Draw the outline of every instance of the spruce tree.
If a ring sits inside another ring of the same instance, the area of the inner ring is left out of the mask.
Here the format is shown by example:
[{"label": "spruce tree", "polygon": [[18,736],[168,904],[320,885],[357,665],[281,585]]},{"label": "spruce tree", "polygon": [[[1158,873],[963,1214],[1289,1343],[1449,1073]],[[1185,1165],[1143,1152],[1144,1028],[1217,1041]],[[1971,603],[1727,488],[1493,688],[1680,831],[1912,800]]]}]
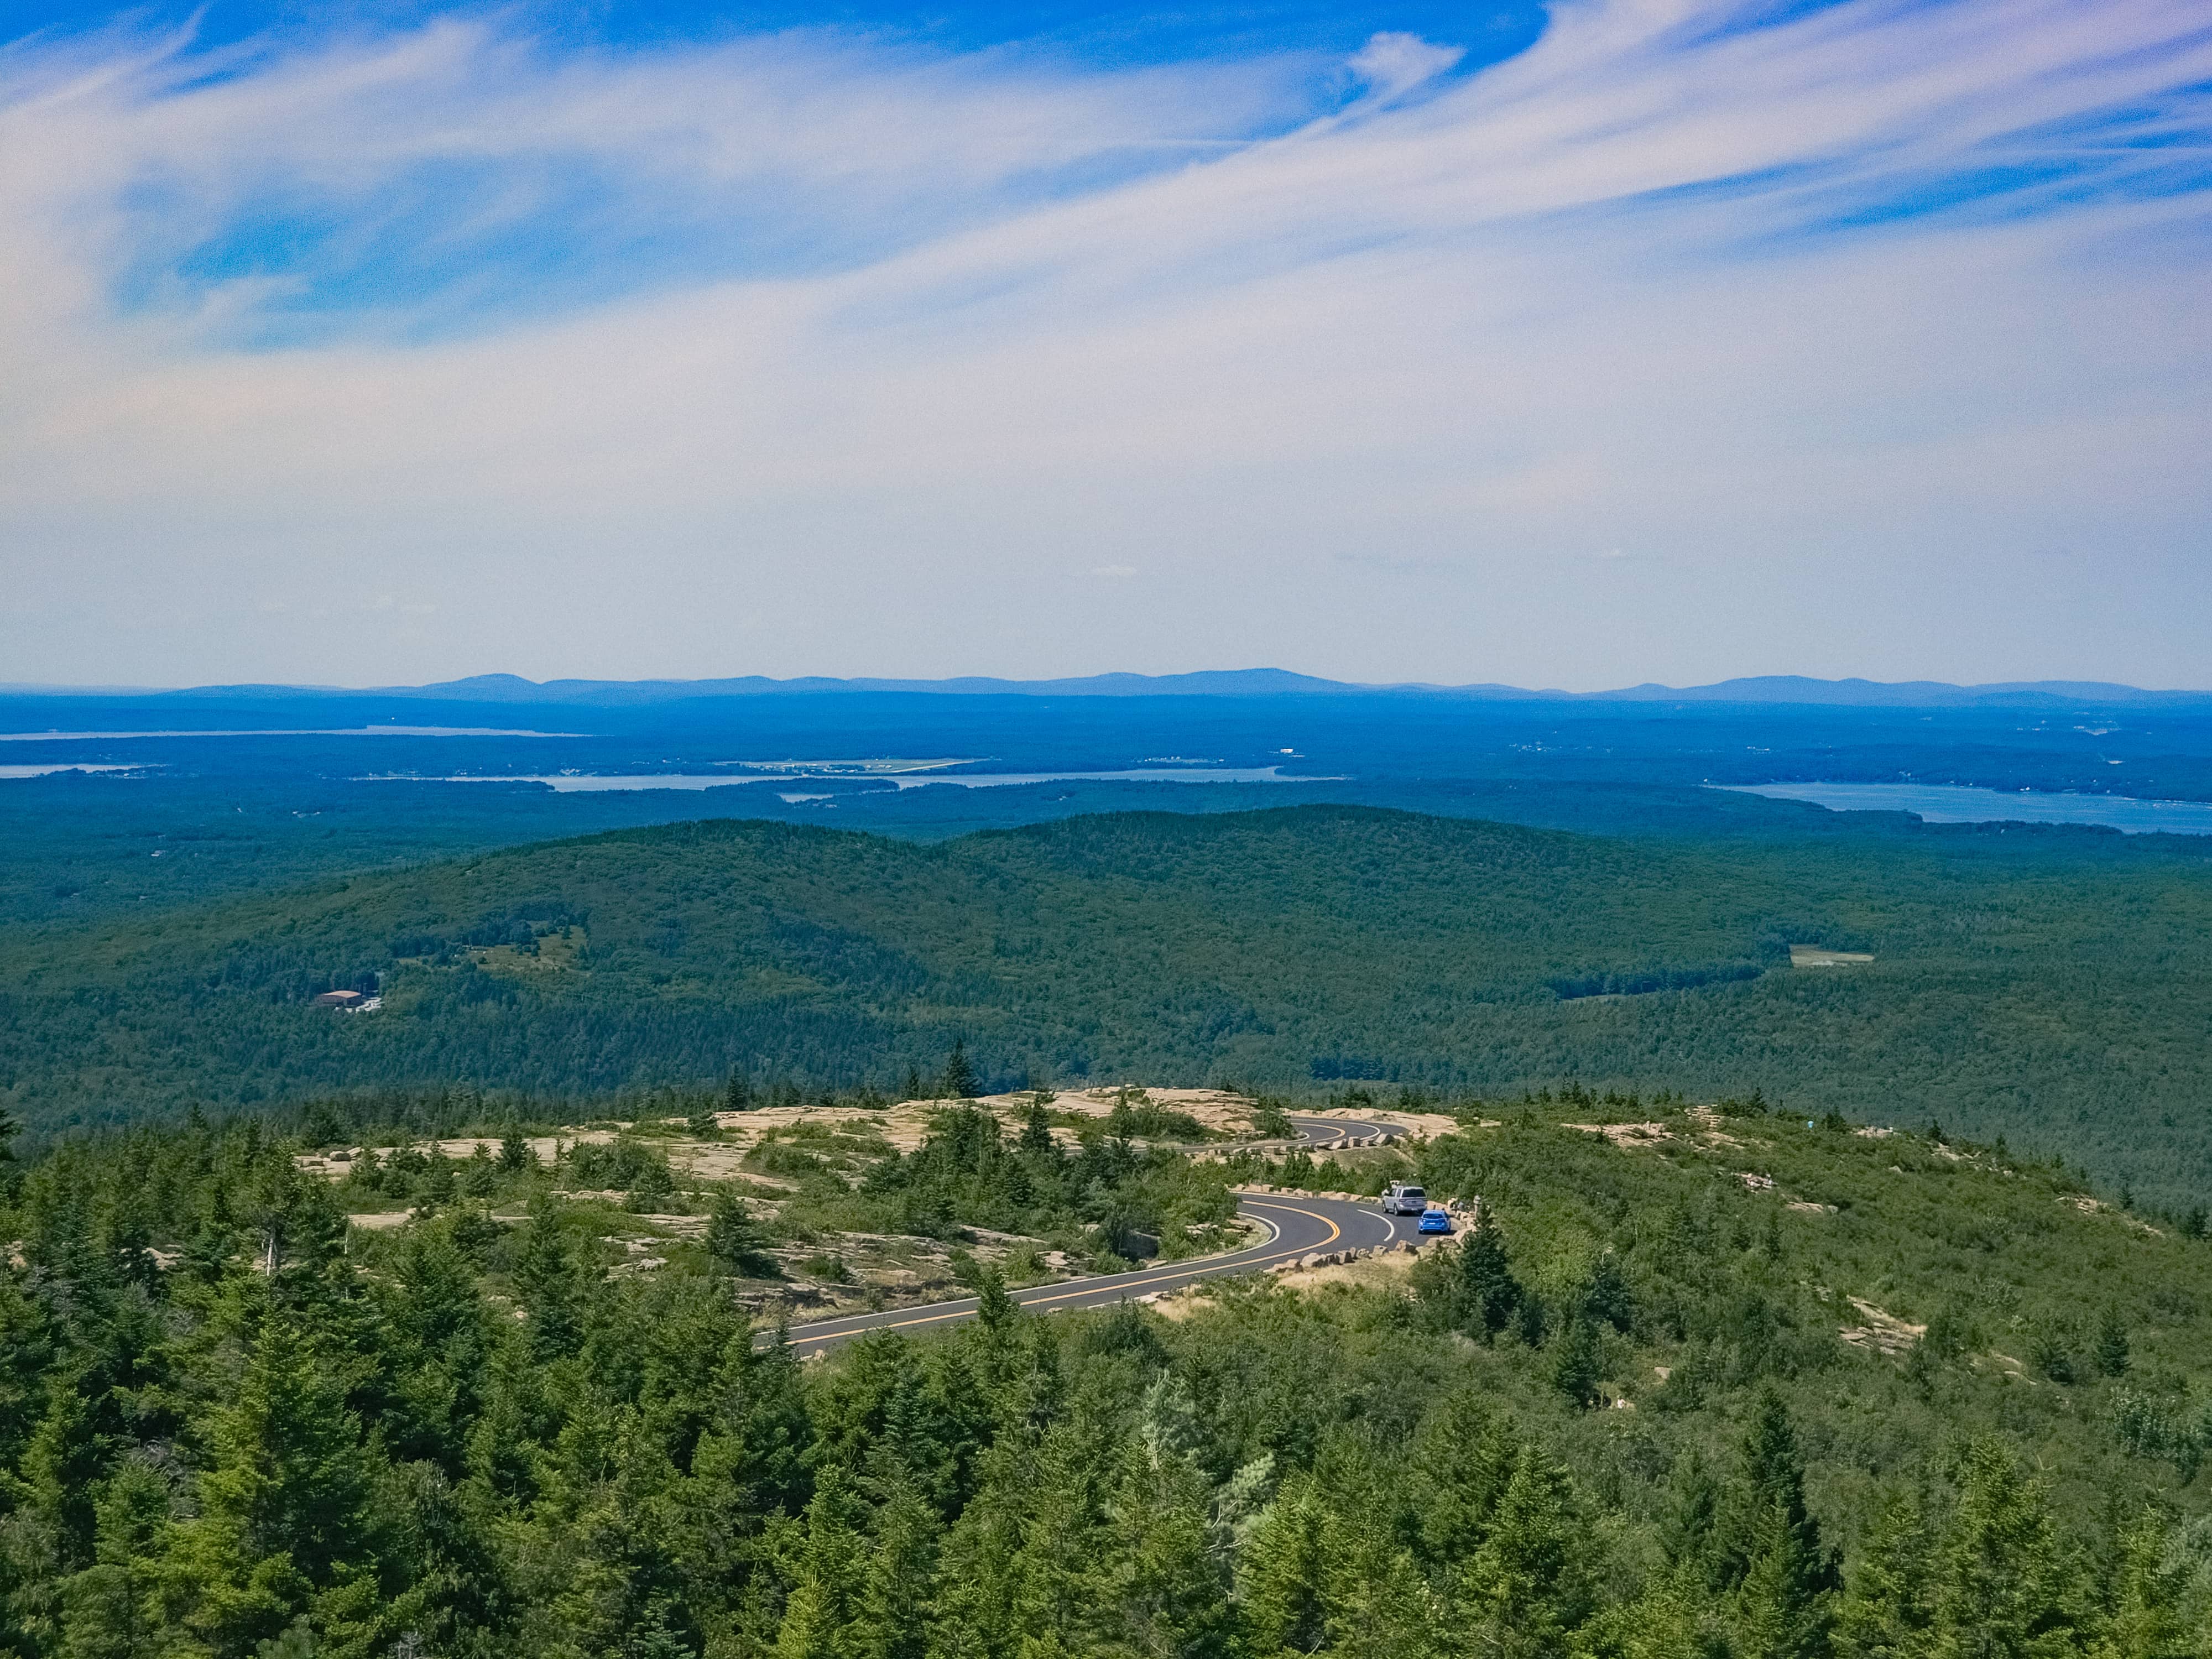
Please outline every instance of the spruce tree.
[{"label": "spruce tree", "polygon": [[940,1097],[957,1101],[973,1100],[981,1092],[981,1086],[978,1076],[966,1052],[963,1037],[957,1037],[948,1056],[940,1081]]},{"label": "spruce tree", "polygon": [[2110,1605],[2102,1632],[2089,1649],[2090,1659],[2201,1659],[2212,1629],[2191,1631],[2189,1607],[2192,1573],[2188,1559],[2168,1560],[2168,1531],[2155,1512],[2148,1514],[2120,1536],[2118,1570],[2109,1589]]},{"label": "spruce tree", "polygon": [[2115,1377],[2125,1375],[2130,1365],[2130,1347],[2128,1331],[2115,1309],[2107,1307],[2103,1313],[2094,1347],[2094,1358],[2098,1370],[2106,1376]]},{"label": "spruce tree", "polygon": [[1839,1603],[1835,1645],[1849,1659],[1919,1659],[1928,1652],[1933,1612],[1930,1601],[1934,1545],[1919,1496],[1908,1489],[1891,1500],[1870,1532],[1859,1562],[1847,1580],[1847,1593]]},{"label": "spruce tree", "polygon": [[1482,1659],[1550,1659],[1571,1648],[1571,1638],[1597,1607],[1596,1585],[1589,1557],[1589,1527],[1567,1471],[1534,1445],[1523,1445],[1486,1540],[1470,1567],[1461,1611],[1468,1626],[1470,1650]]},{"label": "spruce tree", "polygon": [[509,1127],[501,1139],[498,1157],[499,1167],[503,1173],[512,1176],[524,1173],[537,1165],[537,1154],[518,1127]]},{"label": "spruce tree", "polygon": [[727,1271],[746,1278],[780,1278],[780,1269],[770,1250],[770,1241],[766,1232],[751,1218],[742,1200],[726,1187],[719,1190],[714,1197],[704,1243],[710,1258]]},{"label": "spruce tree", "polygon": [[1602,1367],[1597,1327],[1593,1320],[1577,1312],[1572,1316],[1555,1346],[1551,1370],[1553,1387],[1577,1405],[1587,1409],[1598,1404],[1598,1386]]},{"label": "spruce tree", "polygon": [[543,1194],[532,1200],[516,1253],[511,1276],[529,1318],[532,1352],[542,1360],[573,1352],[580,1340],[583,1293],[582,1278],[571,1258],[555,1203]]},{"label": "spruce tree", "polygon": [[1411,1451],[1419,1491],[1416,1536],[1423,1559],[1432,1570],[1448,1574],[1465,1568],[1480,1547],[1518,1461],[1522,1441],[1510,1416],[1491,1404],[1486,1395],[1468,1386],[1455,1391],[1429,1413]]},{"label": "spruce tree", "polygon": [[924,1659],[931,1646],[934,1617],[939,1523],[937,1513],[908,1480],[898,1480],[881,1502],[874,1517],[872,1548],[863,1578],[849,1652],[857,1659]]},{"label": "spruce tree", "polygon": [[731,1112],[750,1111],[754,1103],[754,1095],[748,1078],[743,1070],[732,1070],[726,1081],[723,1095],[723,1109]]},{"label": "spruce tree", "polygon": [[1329,1572],[1332,1519],[1309,1480],[1291,1483],[1255,1525],[1243,1557],[1241,1601],[1249,1651],[1273,1655],[1285,1650],[1310,1655],[1321,1646],[1327,1634],[1328,1609],[1326,1589]]},{"label": "spruce tree", "polygon": [[860,1659],[859,1643],[864,1551],[858,1528],[858,1507],[846,1474],[834,1465],[823,1470],[806,1513],[806,1537],[798,1581],[789,1598],[775,1647],[775,1659]]},{"label": "spruce tree", "polygon": [[1032,1097],[1025,1111],[1024,1127],[1018,1142],[1019,1151],[1033,1157],[1053,1157],[1058,1149],[1052,1133],[1047,1109],[1047,1098],[1041,1092]]},{"label": "spruce tree", "polygon": [[1976,1442],[1967,1454],[1959,1503],[1944,1545],[1934,1598],[1935,1653],[1942,1659],[2036,1659],[2074,1652],[2078,1635],[2072,1584],[2055,1534],[2042,1483],[2022,1476],[2004,1447],[1991,1439]]},{"label": "spruce tree", "polygon": [[1745,1653],[1771,1659],[1813,1659],[1826,1652],[1839,1571],[1804,1503],[1803,1471],[1786,1407],[1778,1393],[1768,1388],[1757,1396],[1742,1443],[1739,1471],[1723,1496],[1717,1534],[1722,1572],[1735,1590],[1738,1641]]},{"label": "spruce tree", "polygon": [[1521,1310],[1526,1293],[1513,1275],[1503,1236],[1486,1203],[1458,1249],[1455,1296],[1456,1323],[1469,1334],[1486,1342],[1493,1340]]}]

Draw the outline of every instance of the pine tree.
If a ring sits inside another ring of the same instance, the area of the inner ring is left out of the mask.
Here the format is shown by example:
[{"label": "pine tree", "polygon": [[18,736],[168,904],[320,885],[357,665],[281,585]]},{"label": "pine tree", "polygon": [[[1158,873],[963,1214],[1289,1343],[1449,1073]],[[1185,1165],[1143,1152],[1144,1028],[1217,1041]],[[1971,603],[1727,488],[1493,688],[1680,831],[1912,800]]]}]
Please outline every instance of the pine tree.
[{"label": "pine tree", "polygon": [[977,1097],[981,1091],[980,1079],[965,1050],[964,1037],[956,1037],[942,1074],[939,1092],[941,1097],[959,1101],[971,1100]]},{"label": "pine tree", "polygon": [[1588,1525],[1567,1471],[1533,1445],[1524,1445],[1483,1545],[1469,1570],[1462,1611],[1470,1622],[1471,1650],[1483,1659],[1550,1659],[1570,1647],[1570,1638],[1595,1611],[1597,1598],[1589,1553]]},{"label": "pine tree", "polygon": [[861,1659],[860,1620],[864,1548],[857,1528],[857,1507],[847,1475],[834,1465],[823,1470],[806,1512],[806,1539],[799,1579],[791,1594],[775,1648],[776,1659]]},{"label": "pine tree", "polygon": [[1577,1405],[1587,1408],[1598,1404],[1601,1361],[1596,1323],[1578,1312],[1572,1316],[1555,1346],[1551,1370],[1552,1385]]},{"label": "pine tree", "polygon": [[745,1278],[779,1278],[779,1267],[770,1251],[770,1240],[765,1231],[751,1218],[743,1201],[726,1187],[715,1194],[704,1243],[710,1258],[728,1271]]},{"label": "pine tree", "polygon": [[1273,1655],[1285,1650],[1306,1655],[1318,1650],[1327,1636],[1331,1518],[1309,1480],[1290,1484],[1259,1520],[1244,1554],[1241,1601],[1249,1652]]},{"label": "pine tree", "polygon": [[1526,1293],[1513,1275],[1503,1236],[1486,1203],[1458,1249],[1455,1296],[1456,1322],[1462,1329],[1485,1341],[1493,1340],[1522,1307]]},{"label": "pine tree", "polygon": [[2075,1651],[2078,1633],[2071,1593],[2041,1482],[2023,1478],[2002,1444],[1983,1439],[1968,1452],[1958,1506],[1945,1543],[1935,1597],[1935,1654],[1941,1659],[2042,1659]]},{"label": "pine tree", "polygon": [[754,1103],[754,1095],[749,1079],[742,1070],[732,1070],[726,1081],[723,1095],[723,1109],[731,1112],[743,1112],[751,1109]]},{"label": "pine tree", "polygon": [[1930,1601],[1934,1545],[1918,1494],[1906,1490],[1891,1501],[1869,1534],[1862,1559],[1847,1580],[1848,1591],[1839,1606],[1835,1640],[1838,1650],[1850,1659],[1918,1659],[1928,1652],[1933,1612]]},{"label": "pine tree", "polygon": [[1491,1405],[1484,1395],[1468,1387],[1455,1392],[1428,1415],[1415,1442],[1411,1460],[1419,1477],[1418,1541],[1424,1559],[1432,1568],[1448,1573],[1465,1569],[1480,1546],[1517,1462],[1522,1442],[1510,1417]]},{"label": "pine tree", "polygon": [[2187,1563],[2167,1560],[2168,1532],[2155,1513],[2150,1513],[2121,1535],[2118,1577],[2110,1589],[2111,1604],[2103,1631],[2089,1650],[2090,1659],[2200,1659],[2206,1650],[2202,1638],[2212,1637],[2212,1630],[2199,1629],[2193,1637],[2186,1611],[2192,1574]]},{"label": "pine tree", "polygon": [[1717,1538],[1723,1574],[1735,1587],[1739,1645],[1745,1654],[1768,1659],[1814,1659],[1827,1651],[1838,1570],[1804,1503],[1802,1466],[1786,1408],[1778,1395],[1769,1388],[1758,1395],[1741,1447],[1740,1473],[1723,1497]]},{"label": "pine tree", "polygon": [[851,1651],[857,1659],[926,1659],[933,1626],[939,1523],[937,1515],[908,1480],[897,1480],[877,1510],[872,1548],[862,1584]]},{"label": "pine tree", "polygon": [[2126,1374],[2130,1364],[2130,1347],[2128,1331],[2115,1309],[2107,1307],[2103,1314],[2094,1348],[2094,1358],[2098,1370],[2106,1376],[2116,1377]]}]

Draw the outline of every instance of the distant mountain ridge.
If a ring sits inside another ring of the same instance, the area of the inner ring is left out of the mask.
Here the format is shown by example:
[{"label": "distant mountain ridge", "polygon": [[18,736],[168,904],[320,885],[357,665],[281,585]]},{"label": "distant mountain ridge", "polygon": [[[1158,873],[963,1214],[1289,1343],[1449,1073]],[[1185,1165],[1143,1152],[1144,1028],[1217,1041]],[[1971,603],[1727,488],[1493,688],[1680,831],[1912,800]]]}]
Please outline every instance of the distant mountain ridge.
[{"label": "distant mountain ridge", "polygon": [[1650,683],[1595,692],[1519,688],[1490,682],[1452,686],[1420,683],[1368,684],[1341,682],[1273,667],[1156,675],[1116,672],[1076,678],[1028,681],[974,676],[933,679],[738,677],[702,680],[655,679],[625,681],[566,678],[540,682],[496,672],[422,685],[365,688],[242,684],[133,691],[115,688],[3,686],[0,694],[197,698],[380,696],[494,704],[623,707],[764,696],[860,694],[1063,697],[1413,697],[1508,702],[1679,702],[1887,708],[2039,707],[2212,708],[2212,690],[2147,689],[2107,682],[2035,681],[1969,685],[1929,681],[1887,683],[1856,678],[1832,680],[1792,675],[1745,677],[1684,689]]}]

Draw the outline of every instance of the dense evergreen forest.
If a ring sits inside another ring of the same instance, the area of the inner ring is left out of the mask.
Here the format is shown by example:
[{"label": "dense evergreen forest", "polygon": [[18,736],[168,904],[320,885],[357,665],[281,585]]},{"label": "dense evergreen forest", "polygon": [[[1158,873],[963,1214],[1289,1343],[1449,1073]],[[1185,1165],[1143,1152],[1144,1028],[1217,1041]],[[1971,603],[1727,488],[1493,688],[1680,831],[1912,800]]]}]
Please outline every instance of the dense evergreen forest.
[{"label": "dense evergreen forest", "polygon": [[[1407,1151],[1199,1164],[1103,1134],[1058,1146],[1035,1113],[1010,1125],[955,1103],[915,1152],[817,1137],[810,1207],[749,1215],[744,1181],[684,1176],[665,1149],[715,1124],[648,1124],[541,1157],[520,1126],[485,1121],[478,1153],[450,1159],[394,1132],[359,1136],[333,1185],[258,1117],[137,1127],[79,1139],[0,1168],[0,1650],[18,1656],[760,1656],[832,1659],[1417,1653],[1676,1659],[1934,1659],[1967,1655],[2182,1659],[2212,1644],[2212,1517],[2200,1471],[2212,1437],[2212,1255],[2201,1213],[2166,1228],[2097,1205],[2061,1167],[1936,1133],[1872,1134],[1731,1097],[1717,1110],[1577,1094],[1469,1107],[1461,1129]],[[879,1334],[809,1364],[744,1310],[844,1201],[842,1224],[982,1241],[981,1229],[1084,1230],[1109,1269],[1111,1214],[1200,1214],[1230,1176],[1319,1190],[1369,1190],[1395,1173],[1482,1206],[1480,1222],[1392,1277],[1383,1259],[1309,1284],[1223,1281],[1167,1309],[1048,1318],[1023,1315],[979,1263],[980,1317],[934,1337]],[[618,1246],[637,1212],[691,1210],[706,1224],[647,1272]],[[347,1209],[404,1202],[413,1218],[390,1231],[348,1226]]]},{"label": "dense evergreen forest", "polygon": [[[1513,1089],[1577,1078],[1597,1086],[1759,1087],[1806,1109],[1911,1126],[1930,1118],[2067,1155],[2160,1204],[2186,1208],[2212,1180],[2212,1139],[2201,1112],[2212,1010],[2212,849],[2192,842],[1993,827],[1941,836],[1683,843],[1613,839],[1355,807],[1312,807],[1197,817],[1125,813],[922,843],[752,821],[635,829],[168,911],[15,934],[0,984],[0,1099],[37,1131],[155,1114],[454,1084],[556,1102],[635,1085],[714,1083],[737,1069],[824,1088],[884,1087],[964,1034],[992,1085],[1139,1076],[1187,1083],[1239,1079],[1313,1095],[1362,1079],[1448,1091]],[[1863,967],[1792,969],[1792,943],[1871,952]],[[308,1002],[334,987],[382,994],[376,1012],[335,1015]]]}]

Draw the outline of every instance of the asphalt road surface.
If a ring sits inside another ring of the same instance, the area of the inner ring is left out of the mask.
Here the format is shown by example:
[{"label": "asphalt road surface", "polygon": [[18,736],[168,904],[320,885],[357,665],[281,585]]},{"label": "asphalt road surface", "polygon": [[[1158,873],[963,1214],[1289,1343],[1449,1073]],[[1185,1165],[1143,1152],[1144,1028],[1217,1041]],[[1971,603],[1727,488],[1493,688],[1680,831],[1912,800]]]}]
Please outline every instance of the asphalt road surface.
[{"label": "asphalt road surface", "polygon": [[[1024,1308],[1042,1312],[1109,1306],[1129,1298],[1176,1288],[1210,1277],[1255,1273],[1313,1252],[1374,1247],[1416,1237],[1415,1218],[1386,1217],[1375,1205],[1329,1197],[1239,1195],[1239,1213],[1262,1224],[1272,1234],[1264,1242],[1235,1251],[1069,1283],[1043,1285],[1012,1292],[1013,1299]],[[973,1316],[979,1304],[971,1298],[846,1316],[791,1327],[788,1334],[793,1349],[803,1357],[871,1331],[890,1329],[925,1333]]]},{"label": "asphalt road surface", "polygon": [[1352,1119],[1302,1117],[1292,1115],[1291,1118],[1292,1125],[1309,1145],[1320,1146],[1344,1138],[1356,1139],[1384,1136],[1402,1137],[1404,1131],[1390,1125]]}]

